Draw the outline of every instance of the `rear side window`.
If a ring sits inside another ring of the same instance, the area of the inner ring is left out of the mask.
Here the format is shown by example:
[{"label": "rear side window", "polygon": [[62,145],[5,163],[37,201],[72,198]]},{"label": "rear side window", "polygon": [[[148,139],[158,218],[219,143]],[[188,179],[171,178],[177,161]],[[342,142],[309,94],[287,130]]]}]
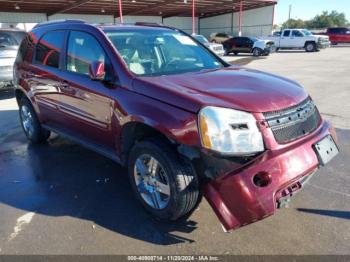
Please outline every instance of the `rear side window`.
[{"label": "rear side window", "polygon": [[285,37],[289,37],[290,35],[290,30],[286,30],[285,32],[284,30],[283,36]]},{"label": "rear side window", "polygon": [[34,45],[31,35],[27,35],[23,41],[22,41],[20,46],[18,52],[16,60],[18,62],[27,61],[25,62],[30,62],[32,59],[32,54],[35,46]]},{"label": "rear side window", "polygon": [[36,60],[35,58],[36,63],[55,68],[59,68],[59,63],[62,46],[64,38],[64,31],[53,31],[46,33],[41,39],[37,45],[36,50]]},{"label": "rear side window", "polygon": [[71,31],[68,42],[67,55],[67,65],[66,69],[69,71],[83,74],[88,75],[89,73],[89,68],[90,64],[94,61],[99,61],[103,63],[108,66],[106,54],[98,41],[91,35],[87,33],[76,31]]}]

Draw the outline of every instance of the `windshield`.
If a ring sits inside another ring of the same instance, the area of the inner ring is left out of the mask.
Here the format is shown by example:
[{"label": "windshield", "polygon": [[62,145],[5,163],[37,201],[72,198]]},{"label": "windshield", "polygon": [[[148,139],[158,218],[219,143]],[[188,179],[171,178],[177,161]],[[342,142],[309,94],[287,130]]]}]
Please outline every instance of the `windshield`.
[{"label": "windshield", "polygon": [[0,32],[0,46],[6,47],[7,46],[17,46],[18,44],[17,40],[12,36],[8,33],[4,32]]},{"label": "windshield", "polygon": [[254,37],[250,37],[250,39],[254,42],[255,42],[259,41],[259,39]]},{"label": "windshield", "polygon": [[302,32],[303,32],[305,36],[309,36],[313,35],[310,31],[306,30],[302,30]]},{"label": "windshield", "polygon": [[186,35],[177,31],[173,31],[161,29],[148,30],[132,29],[123,30],[107,31],[107,35],[127,65],[130,71],[139,76],[154,76],[175,74],[220,68],[224,66],[216,57],[203,47],[199,45]]},{"label": "windshield", "polygon": [[194,37],[195,39],[203,44],[209,43],[209,42],[204,36],[200,35],[195,35]]}]

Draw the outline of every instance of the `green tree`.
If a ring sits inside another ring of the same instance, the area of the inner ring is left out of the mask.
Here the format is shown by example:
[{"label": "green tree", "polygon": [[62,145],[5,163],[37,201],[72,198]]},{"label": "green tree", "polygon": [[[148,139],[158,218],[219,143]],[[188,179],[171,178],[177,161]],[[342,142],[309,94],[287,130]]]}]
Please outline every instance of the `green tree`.
[{"label": "green tree", "polygon": [[285,28],[292,28],[290,29],[297,28],[305,28],[306,26],[306,22],[300,19],[289,19],[289,20],[282,24],[282,28],[284,29]]},{"label": "green tree", "polygon": [[313,19],[306,21],[299,19],[290,19],[284,23],[282,24],[282,28],[299,28],[318,29],[322,29],[330,27],[339,27],[350,26],[350,24],[346,17],[345,13],[342,13],[334,10],[330,12],[326,11],[323,11],[321,15],[316,15]]},{"label": "green tree", "polygon": [[329,13],[328,11],[325,11],[321,14],[316,16],[312,19],[311,20],[306,22],[306,27],[311,28],[318,29],[332,27],[343,27],[348,25],[349,24],[344,13],[340,13],[336,11],[333,11]]}]

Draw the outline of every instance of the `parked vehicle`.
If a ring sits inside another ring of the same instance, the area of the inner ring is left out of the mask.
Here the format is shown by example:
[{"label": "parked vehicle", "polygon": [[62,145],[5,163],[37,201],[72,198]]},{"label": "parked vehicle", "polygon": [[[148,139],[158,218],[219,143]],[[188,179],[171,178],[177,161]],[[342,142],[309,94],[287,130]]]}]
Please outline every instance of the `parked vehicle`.
[{"label": "parked vehicle", "polygon": [[330,45],[329,37],[320,35],[314,35],[306,29],[286,29],[282,31],[280,36],[269,36],[264,39],[274,41],[277,51],[280,49],[305,49],[306,52],[314,52],[320,49],[329,47]]},{"label": "parked vehicle", "polygon": [[342,28],[338,27],[340,28],[328,28],[326,33],[325,33],[329,38],[330,40],[332,45],[336,45],[340,43],[350,43],[350,29],[348,28]]},{"label": "parked vehicle", "polygon": [[208,39],[201,35],[192,35],[195,39],[206,46],[215,53],[219,56],[223,56],[225,55],[225,51],[224,48],[222,44],[212,43],[209,42]]},{"label": "parked vehicle", "polygon": [[69,20],[65,22],[51,22],[37,26],[22,43],[15,65],[16,98],[19,105],[20,121],[25,134],[31,143],[38,143],[48,140],[51,131],[60,134],[114,160],[127,168],[133,192],[147,211],[160,220],[172,221],[188,215],[195,209],[203,193],[227,231],[263,219],[285,205],[296,192],[300,190],[318,169],[338,154],[336,134],[330,123],[323,119],[313,101],[300,85],[284,78],[228,64],[180,30],[169,27],[143,24],[112,26],[95,26],[79,21]]},{"label": "parked vehicle", "polygon": [[262,55],[267,56],[272,52],[276,51],[275,50],[274,42],[269,40],[261,40],[257,38],[251,37],[233,37],[223,43],[226,55],[233,53],[237,55],[240,53],[247,53],[252,54],[257,57]]},{"label": "parked vehicle", "polygon": [[226,33],[212,33],[209,38],[210,42],[214,43],[218,43],[222,44],[225,41],[233,37]]},{"label": "parked vehicle", "polygon": [[20,42],[25,37],[26,33],[22,31],[10,29],[0,29],[0,88],[8,87],[12,85],[13,75],[13,64],[14,64]]}]

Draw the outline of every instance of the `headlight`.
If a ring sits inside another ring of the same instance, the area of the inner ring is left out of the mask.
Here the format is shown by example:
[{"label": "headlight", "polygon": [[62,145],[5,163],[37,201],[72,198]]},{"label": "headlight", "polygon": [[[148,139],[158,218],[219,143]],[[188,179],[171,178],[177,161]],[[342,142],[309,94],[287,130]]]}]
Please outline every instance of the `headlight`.
[{"label": "headlight", "polygon": [[262,136],[257,126],[256,120],[252,114],[245,112],[231,109],[215,107],[204,107],[199,114],[199,126],[202,144],[205,148],[216,151],[223,154],[234,155],[248,155],[264,151],[264,146]]}]

